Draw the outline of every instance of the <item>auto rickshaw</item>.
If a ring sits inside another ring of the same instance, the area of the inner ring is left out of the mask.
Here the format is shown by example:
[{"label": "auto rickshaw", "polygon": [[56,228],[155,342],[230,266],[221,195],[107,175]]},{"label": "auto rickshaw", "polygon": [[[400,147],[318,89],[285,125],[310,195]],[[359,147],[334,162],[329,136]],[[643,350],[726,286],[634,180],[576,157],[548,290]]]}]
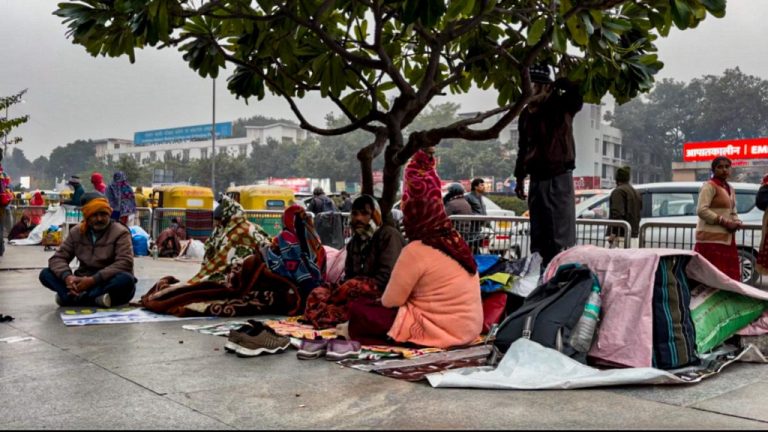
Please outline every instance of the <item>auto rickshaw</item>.
[{"label": "auto rickshaw", "polygon": [[212,189],[207,187],[180,185],[160,186],[153,189],[152,196],[155,206],[153,210],[152,237],[156,238],[161,231],[169,226],[173,218],[177,218],[181,224],[185,226],[189,238],[204,240],[210,236],[213,226],[213,205],[214,195]]},{"label": "auto rickshaw", "polygon": [[293,190],[286,187],[266,185],[244,185],[242,186],[232,186],[227,189],[226,194],[242,205],[245,210],[283,210],[295,202],[295,198]]},{"label": "auto rickshaw", "polygon": [[295,198],[293,190],[287,187],[267,185],[245,185],[229,187],[226,191],[226,194],[241,204],[246,211],[246,215],[249,221],[260,226],[271,236],[277,235],[282,229],[282,213],[286,208],[295,203]]},{"label": "auto rickshaw", "polygon": [[166,208],[199,209],[212,210],[214,197],[212,189],[207,187],[180,185],[172,186],[161,186],[154,189],[151,196],[155,203],[156,207]]}]

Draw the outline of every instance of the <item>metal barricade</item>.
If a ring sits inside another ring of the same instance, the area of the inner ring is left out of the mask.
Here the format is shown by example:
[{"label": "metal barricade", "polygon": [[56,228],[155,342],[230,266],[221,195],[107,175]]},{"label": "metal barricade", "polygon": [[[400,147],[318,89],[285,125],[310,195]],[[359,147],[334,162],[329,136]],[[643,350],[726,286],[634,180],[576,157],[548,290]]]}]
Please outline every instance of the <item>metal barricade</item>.
[{"label": "metal barricade", "polygon": [[137,207],[136,212],[134,219],[134,224],[139,226],[148,234],[152,232],[152,209],[148,207]]},{"label": "metal barricade", "polygon": [[[452,215],[451,219],[454,227],[468,243],[475,253],[486,253],[495,254],[512,259],[524,257],[530,255],[530,219],[523,217],[506,217],[471,215]],[[627,248],[631,247],[630,226],[626,221],[616,220],[598,220],[580,219],[575,222],[576,234],[576,244],[581,245],[589,244],[601,247],[609,247]],[[613,228],[617,228],[623,231],[624,235],[617,238],[612,244],[609,240],[609,231]]]},{"label": "metal barricade", "polygon": [[[696,241],[695,237],[696,223],[692,222],[683,223],[661,222],[648,222],[641,225],[640,230],[640,248],[666,248],[690,250],[694,248]],[[763,288],[762,276],[756,271],[756,261],[762,238],[762,226],[758,224],[744,224],[741,229],[735,233],[735,239],[740,261],[743,282]]]}]

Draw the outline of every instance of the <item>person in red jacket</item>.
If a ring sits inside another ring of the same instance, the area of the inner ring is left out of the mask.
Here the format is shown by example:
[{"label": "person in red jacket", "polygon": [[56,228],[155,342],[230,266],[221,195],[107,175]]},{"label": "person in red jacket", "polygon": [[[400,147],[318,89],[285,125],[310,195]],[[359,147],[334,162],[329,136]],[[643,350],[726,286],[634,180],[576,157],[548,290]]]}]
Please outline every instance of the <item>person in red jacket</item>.
[{"label": "person in red jacket", "polygon": [[103,176],[101,173],[97,172],[93,172],[91,177],[91,181],[93,185],[95,190],[103,194],[105,193],[106,189],[106,185],[103,180]]}]

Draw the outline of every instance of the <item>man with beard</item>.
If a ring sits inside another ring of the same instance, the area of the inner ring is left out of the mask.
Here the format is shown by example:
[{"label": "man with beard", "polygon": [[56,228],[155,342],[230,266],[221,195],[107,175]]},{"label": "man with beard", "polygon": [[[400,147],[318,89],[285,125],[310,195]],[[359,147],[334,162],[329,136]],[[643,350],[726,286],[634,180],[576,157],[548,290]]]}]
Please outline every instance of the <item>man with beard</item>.
[{"label": "man with beard", "polygon": [[354,232],[346,247],[345,273],[344,282],[337,286],[330,284],[316,288],[309,295],[304,316],[317,328],[329,328],[346,321],[348,317],[347,301],[360,297],[375,299],[380,297],[389,280],[393,268],[405,244],[402,234],[392,225],[383,225],[381,211],[375,198],[369,195],[361,195],[353,201],[350,217],[350,226]]},{"label": "man with beard", "polygon": [[[110,218],[112,210],[107,200],[101,194],[93,192],[83,195],[82,206],[83,220],[77,229],[72,229],[58,250],[49,260],[49,266],[41,271],[39,278],[42,284],[56,293],[56,303],[61,306],[92,306],[111,307],[129,302],[134,295],[136,279],[133,274],[133,257],[130,231],[124,225],[112,222]],[[76,256],[81,266],[73,273],[68,265]]]}]

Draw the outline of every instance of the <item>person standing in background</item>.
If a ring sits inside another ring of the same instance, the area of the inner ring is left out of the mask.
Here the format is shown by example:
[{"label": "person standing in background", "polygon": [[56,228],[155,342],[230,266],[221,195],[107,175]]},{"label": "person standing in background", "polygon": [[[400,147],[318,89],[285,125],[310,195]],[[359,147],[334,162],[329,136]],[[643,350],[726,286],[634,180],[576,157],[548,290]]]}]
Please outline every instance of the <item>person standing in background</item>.
[{"label": "person standing in background", "polygon": [[712,178],[702,185],[699,192],[697,213],[699,217],[696,229],[696,243],[694,249],[722,272],[736,281],[741,281],[741,269],[734,233],[741,228],[742,223],[738,217],[735,206],[735,190],[727,181],[731,173],[731,161],[727,157],[719,156],[714,159],[711,164]]},{"label": "person standing in background", "polygon": [[106,196],[109,202],[110,207],[113,209],[111,217],[113,220],[118,221],[127,226],[131,223],[130,219],[136,212],[136,206],[135,195],[132,188],[128,182],[125,174],[121,171],[118,171],[113,174],[113,181],[109,186],[106,192]]},{"label": "person standing in background", "polygon": [[91,176],[91,182],[94,187],[94,190],[101,193],[101,194],[105,194],[106,188],[107,187],[103,180],[103,175],[98,172],[93,172]]},{"label": "person standing in background", "polygon": [[74,191],[71,199],[63,202],[63,204],[68,205],[77,206],[77,207],[81,206],[81,199],[84,193],[84,189],[80,182],[80,177],[73,175],[69,178],[68,184]]},{"label": "person standing in background", "polygon": [[514,173],[516,180],[515,192],[519,199],[525,199],[524,185],[526,176],[530,175],[528,203],[530,216],[531,252],[538,252],[542,257],[542,270],[561,251],[575,244],[575,196],[572,172],[575,167],[575,142],[573,134],[573,119],[583,106],[583,99],[578,85],[565,78],[559,78],[553,83],[550,77],[550,66],[538,65],[529,69],[530,79],[533,84],[533,94],[519,116],[519,148]]},{"label": "person standing in background", "polygon": [[[637,247],[634,240],[638,238],[642,206],[642,200],[638,192],[634,189],[630,183],[631,172],[629,165],[616,169],[615,179],[618,186],[611,192],[610,199],[610,212],[609,219],[616,220],[622,220],[628,222],[631,229],[632,247]],[[611,246],[624,247],[622,243],[626,233],[623,227],[611,227],[609,230],[609,243]]]}]

